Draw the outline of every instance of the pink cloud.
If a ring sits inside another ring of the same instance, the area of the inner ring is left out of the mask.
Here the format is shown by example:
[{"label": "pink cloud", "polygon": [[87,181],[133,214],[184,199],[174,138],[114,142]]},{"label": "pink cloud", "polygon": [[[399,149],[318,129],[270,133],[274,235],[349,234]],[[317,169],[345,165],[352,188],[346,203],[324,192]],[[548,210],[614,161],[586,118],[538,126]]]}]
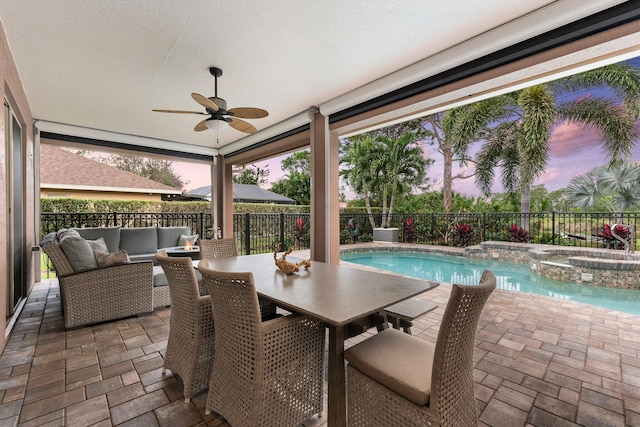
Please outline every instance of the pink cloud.
[{"label": "pink cloud", "polygon": [[554,129],[550,137],[550,157],[563,157],[574,156],[579,153],[586,150],[591,150],[598,146],[600,142],[600,138],[598,132],[592,129],[576,123],[563,123]]}]

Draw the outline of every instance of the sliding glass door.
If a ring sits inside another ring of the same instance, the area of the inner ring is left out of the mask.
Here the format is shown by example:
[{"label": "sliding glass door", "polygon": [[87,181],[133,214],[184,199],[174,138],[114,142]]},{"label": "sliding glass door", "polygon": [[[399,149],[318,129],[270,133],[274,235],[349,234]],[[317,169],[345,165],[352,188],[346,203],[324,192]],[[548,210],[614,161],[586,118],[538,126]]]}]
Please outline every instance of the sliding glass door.
[{"label": "sliding glass door", "polygon": [[9,102],[5,100],[5,115],[6,133],[5,137],[7,158],[7,200],[8,210],[7,214],[8,238],[7,245],[8,263],[7,279],[8,287],[8,315],[12,314],[21,300],[26,294],[24,259],[24,156],[22,127]]}]

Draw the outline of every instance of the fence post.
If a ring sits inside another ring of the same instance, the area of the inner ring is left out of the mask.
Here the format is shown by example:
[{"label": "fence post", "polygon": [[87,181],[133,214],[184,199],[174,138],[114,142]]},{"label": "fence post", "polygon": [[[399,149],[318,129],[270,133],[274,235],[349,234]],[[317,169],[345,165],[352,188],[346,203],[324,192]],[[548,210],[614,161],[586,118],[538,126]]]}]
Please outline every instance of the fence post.
[{"label": "fence post", "polygon": [[436,231],[435,230],[436,225],[435,224],[435,213],[432,213],[431,216],[431,224],[432,222],[431,231],[431,244],[435,244]]},{"label": "fence post", "polygon": [[250,213],[246,212],[248,213],[245,213],[245,253],[246,255],[250,255]]},{"label": "fence post", "polygon": [[117,213],[115,210],[113,213],[113,226],[118,226],[117,221]]},{"label": "fence post", "polygon": [[555,240],[556,235],[555,230],[555,210],[553,210],[552,213],[552,245],[556,245]]},{"label": "fence post", "polygon": [[486,212],[483,212],[482,215],[482,241],[486,241],[486,226],[487,228],[486,219]]},{"label": "fence post", "polygon": [[280,242],[282,242],[282,249],[287,251],[288,247],[288,246],[285,241],[285,234],[284,227],[285,229],[284,217],[284,213],[280,211],[279,218],[280,239]]}]

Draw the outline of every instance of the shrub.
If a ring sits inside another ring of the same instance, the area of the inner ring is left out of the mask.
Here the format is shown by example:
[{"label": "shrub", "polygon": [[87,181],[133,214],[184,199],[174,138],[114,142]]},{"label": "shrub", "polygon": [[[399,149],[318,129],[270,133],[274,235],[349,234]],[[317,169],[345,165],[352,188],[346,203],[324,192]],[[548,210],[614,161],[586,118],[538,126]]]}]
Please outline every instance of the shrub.
[{"label": "shrub", "polygon": [[508,230],[509,234],[509,241],[514,242],[528,243],[530,240],[530,236],[529,232],[521,227],[514,223],[510,226]]},{"label": "shrub", "polygon": [[303,247],[309,239],[310,241],[309,236],[307,230],[307,226],[302,217],[298,217],[295,221],[293,229],[293,233],[295,240],[296,247],[299,249]]},{"label": "shrub", "polygon": [[413,243],[416,239],[417,235],[416,231],[415,222],[411,217],[403,221],[403,241],[409,243]]},{"label": "shrub", "polygon": [[[608,248],[622,248],[622,243],[613,235],[612,230],[609,224],[605,224],[599,231],[598,236],[602,238],[605,242],[605,246]],[[619,224],[615,224],[615,234],[625,241],[630,242],[630,232],[629,227]]]},{"label": "shrub", "polygon": [[465,247],[471,245],[473,242],[473,228],[465,222],[455,226],[454,237],[454,242],[456,246]]}]

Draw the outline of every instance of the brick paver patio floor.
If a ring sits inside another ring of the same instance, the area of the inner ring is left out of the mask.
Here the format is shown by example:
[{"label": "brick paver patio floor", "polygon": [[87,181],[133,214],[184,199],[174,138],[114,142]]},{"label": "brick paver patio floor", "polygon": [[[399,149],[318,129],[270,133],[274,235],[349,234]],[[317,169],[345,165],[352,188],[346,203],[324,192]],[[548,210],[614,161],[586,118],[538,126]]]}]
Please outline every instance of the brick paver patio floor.
[{"label": "brick paver patio floor", "polygon": [[[640,317],[553,298],[496,290],[488,301],[481,318],[476,341],[474,374],[476,403],[480,426],[640,426]],[[39,282],[29,298],[0,358],[0,426],[76,425],[81,426],[228,426],[223,417],[204,415],[205,391],[184,404],[181,382],[169,373],[162,375],[161,368],[169,327],[170,309],[162,309],[146,315],[67,331],[63,327],[57,281]],[[439,308],[414,321],[413,335],[434,341],[451,286],[444,284],[420,297],[439,304]],[[306,426],[325,426],[325,418],[317,417],[307,421]],[[366,338],[372,330],[348,341],[347,346]]]}]

